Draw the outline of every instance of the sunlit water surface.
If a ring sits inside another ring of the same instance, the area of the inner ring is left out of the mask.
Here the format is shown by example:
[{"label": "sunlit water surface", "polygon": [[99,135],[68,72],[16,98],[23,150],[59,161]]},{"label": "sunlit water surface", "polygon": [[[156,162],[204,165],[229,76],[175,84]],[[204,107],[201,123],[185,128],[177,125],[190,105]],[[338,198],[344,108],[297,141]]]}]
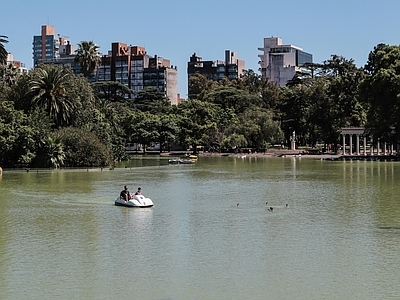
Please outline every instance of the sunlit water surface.
[{"label": "sunlit water surface", "polygon": [[[204,157],[193,165],[168,165],[166,159],[155,158],[135,159],[113,170],[23,171],[4,171],[0,181],[0,299],[400,299],[400,162],[345,161],[324,161],[305,158],[236,158],[230,157],[214,158]],[[126,183],[132,192],[140,185],[145,195],[153,200],[155,207],[141,209],[114,206],[114,200]]]}]

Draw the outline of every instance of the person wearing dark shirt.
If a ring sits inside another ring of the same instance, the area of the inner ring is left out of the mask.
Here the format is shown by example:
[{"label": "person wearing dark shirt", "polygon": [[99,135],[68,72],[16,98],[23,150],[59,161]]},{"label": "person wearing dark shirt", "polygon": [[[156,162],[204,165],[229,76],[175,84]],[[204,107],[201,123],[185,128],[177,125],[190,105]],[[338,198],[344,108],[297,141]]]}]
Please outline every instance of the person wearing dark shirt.
[{"label": "person wearing dark shirt", "polygon": [[129,191],[129,189],[127,185],[124,186],[124,190],[122,190],[120,194],[120,198],[124,199],[126,201],[130,200],[131,198],[132,200],[132,197]]}]

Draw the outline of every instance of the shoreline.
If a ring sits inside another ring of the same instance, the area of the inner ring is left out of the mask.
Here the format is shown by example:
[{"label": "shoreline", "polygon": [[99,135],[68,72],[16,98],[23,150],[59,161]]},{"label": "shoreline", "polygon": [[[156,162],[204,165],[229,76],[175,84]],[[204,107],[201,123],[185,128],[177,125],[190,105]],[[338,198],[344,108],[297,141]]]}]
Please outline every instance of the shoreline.
[{"label": "shoreline", "polygon": [[[316,158],[322,159],[331,158],[336,159],[341,157],[342,155],[331,153],[325,153],[321,154],[317,153],[308,153],[303,150],[279,150],[273,149],[275,150],[270,150],[266,152],[244,153],[230,153],[208,152],[198,152],[196,155],[199,157],[259,157],[282,157],[291,156],[295,157]],[[173,151],[171,152],[156,153],[163,157],[167,156],[169,157],[180,156],[186,153],[193,154],[189,150],[188,152],[182,151]]]},{"label": "shoreline", "polygon": [[[367,154],[368,155],[360,154],[359,155],[353,154],[352,155],[346,154],[346,155],[334,153],[310,153],[304,150],[278,150],[274,149],[266,152],[246,153],[229,153],[207,152],[200,152],[196,154],[199,158],[204,157],[236,157],[243,158],[247,157],[251,158],[262,157],[277,157],[275,158],[289,157],[306,158],[324,160],[360,160],[383,161],[399,161],[400,157],[395,154],[373,154],[375,155]],[[187,152],[179,151],[174,152],[169,152],[157,153],[163,157],[178,157],[186,153],[193,154],[189,151]]]},{"label": "shoreline", "polygon": [[200,153],[199,152],[198,157],[275,157],[279,158],[284,157],[294,157],[315,158],[319,158],[323,159],[328,158],[333,158],[337,159],[337,158],[341,157],[341,155],[333,154],[311,154],[305,153],[302,151],[270,151],[272,152],[260,153]]}]

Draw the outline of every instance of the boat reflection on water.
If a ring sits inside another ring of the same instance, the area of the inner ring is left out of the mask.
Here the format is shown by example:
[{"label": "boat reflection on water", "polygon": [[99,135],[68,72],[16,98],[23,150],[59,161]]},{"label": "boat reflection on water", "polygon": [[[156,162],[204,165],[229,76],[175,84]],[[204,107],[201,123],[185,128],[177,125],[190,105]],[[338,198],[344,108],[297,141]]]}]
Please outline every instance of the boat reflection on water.
[{"label": "boat reflection on water", "polygon": [[125,209],[120,211],[124,213],[125,219],[125,227],[135,229],[135,232],[141,232],[146,233],[150,226],[151,226],[153,217],[153,212],[154,208],[150,207],[146,207],[148,208],[134,209]]}]

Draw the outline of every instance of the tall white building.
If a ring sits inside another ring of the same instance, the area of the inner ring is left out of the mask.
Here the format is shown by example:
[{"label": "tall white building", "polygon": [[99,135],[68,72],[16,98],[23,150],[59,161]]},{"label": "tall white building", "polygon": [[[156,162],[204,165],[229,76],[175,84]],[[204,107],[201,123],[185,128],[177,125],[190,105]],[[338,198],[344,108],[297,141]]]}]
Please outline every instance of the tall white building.
[{"label": "tall white building", "polygon": [[302,48],[291,45],[282,45],[282,39],[277,37],[273,37],[269,38],[264,38],[264,48],[257,48],[264,53],[259,55],[260,60],[259,62],[261,75],[268,78],[270,81],[275,82],[280,86],[285,86],[288,80],[292,79],[296,72],[307,72],[307,70],[301,67],[305,63],[312,63],[312,54],[304,52]]}]

